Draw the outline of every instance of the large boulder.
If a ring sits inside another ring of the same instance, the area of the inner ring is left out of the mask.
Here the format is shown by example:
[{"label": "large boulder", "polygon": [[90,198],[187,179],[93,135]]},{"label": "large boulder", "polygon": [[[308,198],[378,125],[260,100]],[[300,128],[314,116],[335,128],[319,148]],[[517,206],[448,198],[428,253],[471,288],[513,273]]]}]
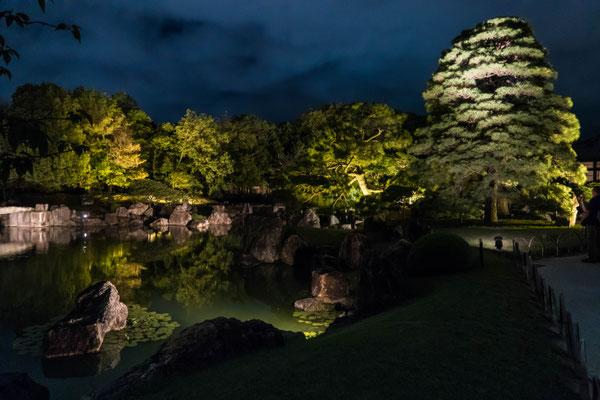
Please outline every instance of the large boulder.
[{"label": "large boulder", "polygon": [[221,205],[215,205],[211,214],[208,219],[210,225],[232,225],[232,219],[229,214],[229,213],[225,211],[225,207]]},{"label": "large boulder", "polygon": [[71,219],[72,214],[71,210],[67,207],[63,205],[50,211],[48,216],[47,221],[48,226],[61,226],[74,227],[80,225]]},{"label": "large boulder", "polygon": [[118,207],[115,212],[118,218],[128,218],[129,216],[129,212],[127,208],[123,207]]},{"label": "large boulder", "polygon": [[350,284],[341,271],[323,269],[325,270],[316,270],[312,272],[311,295],[323,303],[333,304],[341,302],[346,303],[350,292]]},{"label": "large boulder", "polygon": [[244,322],[231,318],[220,317],[196,324],[184,329],[178,334],[169,338],[155,354],[120,378],[104,392],[95,397],[96,400],[114,398],[126,388],[137,387],[169,376],[197,371],[217,362],[235,357],[258,350],[284,346],[284,338],[282,332],[271,325],[259,320],[252,320]]},{"label": "large boulder", "polygon": [[47,388],[35,382],[25,373],[0,373],[0,399],[5,400],[50,400],[50,395]]},{"label": "large boulder", "polygon": [[126,324],[128,313],[127,306],[121,302],[116,288],[111,282],[102,281],[88,287],[78,295],[75,301],[76,305],[75,309],[64,318],[49,329],[44,340],[44,357],[49,358],[79,355],[98,352],[104,339],[105,334],[110,331],[123,329]]},{"label": "large boulder", "polygon": [[179,211],[175,210],[168,219],[169,225],[182,226],[187,226],[187,225],[192,219],[192,218],[189,212],[181,211]]},{"label": "large boulder", "polygon": [[296,260],[296,256],[298,252],[302,249],[307,247],[308,245],[305,240],[298,235],[297,234],[293,234],[286,239],[283,244],[280,257],[283,262],[289,265],[294,265]]},{"label": "large boulder", "polygon": [[128,208],[128,211],[129,215],[134,216],[141,216],[150,208],[149,205],[141,203],[136,203]]},{"label": "large boulder", "polygon": [[341,265],[348,269],[356,270],[360,268],[360,262],[362,254],[370,248],[368,240],[366,236],[356,231],[345,236],[341,244],[338,255],[339,260]]},{"label": "large boulder", "polygon": [[281,242],[283,233],[283,220],[277,216],[271,216],[249,215],[246,219],[244,237],[245,250],[255,258],[260,261],[266,263],[271,263],[279,260],[278,248]]},{"label": "large boulder", "polygon": [[300,220],[297,224],[297,226],[302,227],[320,228],[321,226],[319,217],[314,210],[310,209],[307,209]]},{"label": "large boulder", "polygon": [[192,209],[192,208],[191,204],[187,201],[185,201],[180,205],[176,206],[173,212],[185,212],[190,213]]},{"label": "large boulder", "polygon": [[105,214],[105,220],[106,224],[111,225],[118,225],[119,223],[119,219],[116,212],[112,213],[109,213]]}]

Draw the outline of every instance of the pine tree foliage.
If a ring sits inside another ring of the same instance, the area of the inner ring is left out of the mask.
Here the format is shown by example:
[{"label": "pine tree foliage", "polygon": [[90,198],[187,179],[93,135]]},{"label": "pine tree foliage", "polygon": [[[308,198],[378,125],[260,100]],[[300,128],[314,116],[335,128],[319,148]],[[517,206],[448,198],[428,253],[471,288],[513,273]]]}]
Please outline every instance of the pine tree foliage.
[{"label": "pine tree foliage", "polygon": [[443,52],[437,70],[427,84],[428,88],[423,94],[429,116],[427,127],[417,131],[416,144],[411,151],[423,160],[420,173],[428,187],[437,191],[440,197],[457,211],[479,210],[487,202],[488,220],[496,220],[497,199],[501,197],[530,196],[543,190],[547,193],[569,193],[567,185],[571,182],[581,184],[585,179],[585,170],[576,160],[576,155],[570,144],[579,137],[579,121],[570,111],[572,99],[553,94],[556,73],[546,59],[548,52],[534,37],[531,27],[523,18],[503,17],[486,21],[469,30],[464,31],[452,41],[452,48]]}]

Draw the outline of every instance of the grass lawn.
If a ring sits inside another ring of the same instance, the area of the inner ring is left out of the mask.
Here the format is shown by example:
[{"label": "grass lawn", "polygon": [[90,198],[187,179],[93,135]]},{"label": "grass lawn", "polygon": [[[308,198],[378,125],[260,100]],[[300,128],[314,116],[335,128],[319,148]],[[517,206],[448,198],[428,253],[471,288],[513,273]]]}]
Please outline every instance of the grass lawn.
[{"label": "grass lawn", "polygon": [[490,252],[486,254],[486,266],[462,274],[416,281],[415,286],[419,295],[388,311],[347,326],[336,328],[310,341],[291,343],[284,348],[256,353],[218,364],[210,368],[188,375],[157,382],[122,396],[122,399],[329,399],[478,399],[575,399],[560,381],[560,375],[569,373],[542,326],[544,321],[530,299],[529,290],[520,274],[504,256]]},{"label": "grass lawn", "polygon": [[501,226],[472,226],[450,227],[434,227],[432,231],[454,233],[462,237],[472,246],[479,246],[479,239],[483,239],[484,247],[490,249],[494,248],[494,237],[498,235],[502,236],[504,245],[503,250],[508,251],[512,251],[512,242],[515,238],[519,243],[521,250],[529,250],[534,256],[542,256],[542,247],[544,256],[557,256],[557,245],[561,256],[568,252],[580,251],[581,246],[584,239],[582,226],[571,227],[573,228],[539,225],[503,225]]}]

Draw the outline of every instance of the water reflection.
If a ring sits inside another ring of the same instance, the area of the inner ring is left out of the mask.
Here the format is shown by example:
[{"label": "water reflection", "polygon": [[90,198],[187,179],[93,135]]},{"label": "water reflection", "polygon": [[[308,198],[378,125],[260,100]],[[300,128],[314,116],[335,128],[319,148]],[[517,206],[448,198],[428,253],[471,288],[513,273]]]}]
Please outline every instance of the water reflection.
[{"label": "water reflection", "polygon": [[[139,229],[134,231],[113,229],[86,232],[59,228],[37,229],[9,228],[0,232],[0,348],[8,351],[0,357],[0,371],[26,370],[34,379],[47,386],[56,398],[74,399],[109,382],[153,353],[160,342],[170,334],[178,323],[183,327],[219,316],[233,317],[243,320],[258,318],[285,330],[306,331],[306,324],[293,315],[293,301],[309,295],[309,282],[296,280],[292,267],[284,265],[262,265],[253,269],[243,269],[233,264],[243,239],[235,231],[210,233],[192,233],[186,229],[173,229],[164,233]],[[54,318],[62,317],[72,309],[75,296],[86,287],[100,280],[110,280],[118,288],[122,301],[132,307],[140,307],[159,319],[139,324],[139,329],[124,340],[121,336],[109,334],[100,354],[68,359],[42,361],[39,355],[24,354],[13,347],[15,340],[30,346],[27,327],[46,325]],[[71,381],[75,375],[81,381]]]}]

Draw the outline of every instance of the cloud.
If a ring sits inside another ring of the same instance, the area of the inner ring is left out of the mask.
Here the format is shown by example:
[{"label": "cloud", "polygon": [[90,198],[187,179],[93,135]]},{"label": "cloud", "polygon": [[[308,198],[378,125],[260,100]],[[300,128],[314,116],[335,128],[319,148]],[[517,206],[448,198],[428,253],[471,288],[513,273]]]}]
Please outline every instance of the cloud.
[{"label": "cloud", "polygon": [[[520,15],[529,19],[539,40],[550,50],[550,59],[559,72],[557,88],[561,94],[572,96],[585,133],[600,129],[600,122],[594,115],[595,94],[600,92],[600,82],[593,77],[600,64],[596,51],[600,42],[600,31],[595,28],[600,20],[600,3],[588,1],[509,0],[492,2],[435,0],[409,1],[387,0],[312,0],[300,1],[278,0],[163,1],[85,0],[57,0],[48,9],[46,18],[51,21],[64,21],[82,26],[83,41],[80,46],[66,34],[35,28],[20,32],[10,29],[8,38],[22,54],[22,59],[11,65],[15,78],[0,85],[0,98],[8,98],[17,85],[28,82],[52,81],[69,88],[81,85],[108,92],[124,91],[130,93],[151,117],[159,121],[177,121],[189,107],[215,116],[251,112],[276,121],[294,118],[307,109],[327,103],[366,100],[385,102],[396,108],[423,113],[422,92],[428,79],[435,70],[440,53],[461,30],[471,28],[479,21],[500,15]],[[22,4],[17,0],[2,2],[14,8]],[[40,15],[31,1],[31,15]]]}]

